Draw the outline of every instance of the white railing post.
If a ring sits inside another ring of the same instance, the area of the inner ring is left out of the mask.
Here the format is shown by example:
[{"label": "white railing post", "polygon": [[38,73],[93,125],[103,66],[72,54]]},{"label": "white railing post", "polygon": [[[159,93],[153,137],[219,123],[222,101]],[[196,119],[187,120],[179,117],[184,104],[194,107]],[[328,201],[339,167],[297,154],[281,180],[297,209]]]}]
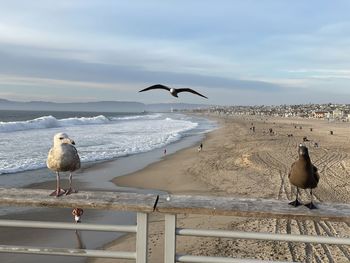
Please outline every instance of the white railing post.
[{"label": "white railing post", "polygon": [[164,262],[167,263],[175,263],[176,249],[176,213],[175,215],[171,214],[166,214],[165,217],[165,234],[164,241],[165,239],[164,252]]},{"label": "white railing post", "polygon": [[147,241],[148,233],[148,214],[139,212],[137,214],[137,223],[136,244],[136,263],[147,263],[148,247],[148,239]]}]

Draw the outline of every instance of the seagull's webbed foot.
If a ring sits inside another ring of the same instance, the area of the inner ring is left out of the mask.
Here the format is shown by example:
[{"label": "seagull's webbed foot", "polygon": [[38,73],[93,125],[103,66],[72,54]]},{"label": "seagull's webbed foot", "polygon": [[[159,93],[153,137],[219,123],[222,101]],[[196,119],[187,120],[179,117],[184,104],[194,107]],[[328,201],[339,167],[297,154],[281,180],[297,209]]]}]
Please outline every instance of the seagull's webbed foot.
[{"label": "seagull's webbed foot", "polygon": [[50,196],[54,196],[58,197],[66,193],[67,192],[63,189],[57,189],[51,193]]},{"label": "seagull's webbed foot", "polygon": [[78,191],[71,187],[65,191],[65,195],[69,195],[73,193],[78,193]]},{"label": "seagull's webbed foot", "polygon": [[303,204],[301,203],[300,203],[298,199],[297,199],[293,201],[288,204],[291,205],[295,207],[297,207]]},{"label": "seagull's webbed foot", "polygon": [[311,210],[313,209],[317,209],[317,207],[312,203],[314,202],[310,202],[310,203],[304,205],[307,207]]}]

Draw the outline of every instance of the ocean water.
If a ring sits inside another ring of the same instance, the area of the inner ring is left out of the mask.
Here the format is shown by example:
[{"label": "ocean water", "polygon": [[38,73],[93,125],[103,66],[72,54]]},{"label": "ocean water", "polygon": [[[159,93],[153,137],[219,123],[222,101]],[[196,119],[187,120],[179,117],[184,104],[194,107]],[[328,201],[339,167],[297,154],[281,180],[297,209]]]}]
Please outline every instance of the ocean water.
[{"label": "ocean water", "polygon": [[19,111],[0,111],[0,174],[11,174],[46,167],[47,154],[53,143],[53,136],[59,132],[65,132],[75,141],[82,163],[109,160],[124,156],[150,151],[154,149],[163,147],[190,134],[205,132],[216,127],[215,123],[203,118],[174,113],[142,113],[136,114],[114,113],[74,112],[41,112]]}]

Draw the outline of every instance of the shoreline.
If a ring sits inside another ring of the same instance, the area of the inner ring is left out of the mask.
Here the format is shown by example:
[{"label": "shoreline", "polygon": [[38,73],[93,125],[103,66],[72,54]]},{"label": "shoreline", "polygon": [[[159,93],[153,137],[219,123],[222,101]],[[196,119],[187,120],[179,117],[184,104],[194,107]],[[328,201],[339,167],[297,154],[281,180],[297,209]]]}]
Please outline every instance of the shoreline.
[{"label": "shoreline", "polygon": [[[84,164],[81,170],[73,174],[73,184],[79,190],[106,191],[133,191],[144,192],[155,191],[148,189],[140,189],[116,186],[112,181],[116,177],[143,169],[153,163],[164,159],[163,148],[159,148],[148,152],[140,153],[102,162],[90,163]],[[73,231],[9,228],[0,228],[2,232],[0,239],[3,243],[21,245],[42,246],[44,245],[54,247],[68,247],[77,248],[83,244],[88,248],[92,249],[103,246],[117,239],[124,238],[125,234],[119,233],[113,233],[84,231],[80,232],[78,237]],[[71,209],[18,208],[10,208],[2,207],[1,210],[7,214],[1,215],[0,218],[45,221],[72,222]],[[136,217],[135,213],[129,212],[120,212],[102,211],[90,209],[85,211],[82,220],[83,222],[99,224],[134,224]],[[31,183],[25,186],[25,188],[50,189],[54,189],[56,183],[54,174],[47,169],[41,169],[37,170],[20,173],[15,184],[20,183],[22,178],[27,179],[26,176],[39,177],[44,178],[44,182],[35,183]],[[38,259],[54,263],[63,261],[61,256],[43,256],[12,254],[5,253],[0,256],[2,262],[12,261],[21,262],[36,263]],[[184,136],[183,138],[166,146],[167,152],[167,156],[179,151],[182,149],[191,147],[201,141],[206,134],[196,133]],[[70,262],[79,263],[87,261],[87,258],[73,257],[67,257]],[[68,184],[68,177],[66,174],[61,177],[61,185],[65,188]]]},{"label": "shoreline", "polygon": [[[187,163],[192,163],[196,155],[202,153],[198,153],[197,146],[193,145],[180,150],[174,153],[168,154],[158,161],[152,163],[140,170],[127,174],[113,178],[112,182],[119,187],[128,187],[140,189],[147,189],[155,191],[164,191],[172,194],[176,193],[180,194],[203,192],[208,189],[207,185],[202,183],[194,178],[184,178],[184,174],[181,169],[184,164],[183,162],[185,158]],[[215,131],[211,131],[201,141],[205,146],[208,139]],[[149,177],[152,173],[152,181],[147,181],[139,180],[141,176]],[[168,164],[173,167],[178,169],[167,170]],[[186,181],[186,185],[181,184],[182,181]]]},{"label": "shoreline", "polygon": [[[196,162],[198,156],[205,154],[206,148],[211,146],[212,143],[215,143],[215,138],[220,137],[221,129],[226,128],[223,119],[212,116],[204,116],[207,118],[216,122],[217,124],[217,128],[206,133],[205,133],[200,141],[203,146],[202,150],[198,152],[198,146],[194,147],[194,144],[188,146],[180,150],[166,155],[157,161],[150,164],[142,169],[113,178],[112,182],[118,187],[130,187],[138,189],[150,189],[154,191],[164,191],[168,193],[175,194],[173,193],[182,194],[205,193],[214,189],[207,184],[193,177],[186,176],[187,171],[183,170],[191,166],[192,163]],[[143,177],[148,178],[152,178],[152,180],[143,180]],[[182,182],[186,182],[185,186]],[[168,169],[169,166],[173,169]]]}]

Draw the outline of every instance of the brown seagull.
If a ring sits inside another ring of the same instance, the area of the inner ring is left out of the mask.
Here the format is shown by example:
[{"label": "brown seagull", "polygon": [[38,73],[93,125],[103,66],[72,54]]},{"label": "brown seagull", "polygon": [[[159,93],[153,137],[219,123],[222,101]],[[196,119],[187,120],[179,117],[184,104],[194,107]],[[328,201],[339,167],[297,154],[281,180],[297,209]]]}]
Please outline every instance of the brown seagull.
[{"label": "brown seagull", "polygon": [[[51,170],[55,171],[57,176],[57,186],[55,191],[50,194],[58,197],[64,194],[68,195],[69,194],[77,191],[72,188],[72,172],[80,168],[80,159],[77,151],[75,147],[74,148],[75,142],[69,138],[67,134],[63,133],[59,133],[54,136],[54,145],[50,150],[48,154],[47,163],[47,167]],[[66,172],[68,171],[70,172],[69,181],[69,188],[67,191],[60,188],[60,177],[59,172]]]},{"label": "brown seagull", "polygon": [[163,89],[169,91],[172,96],[177,97],[178,97],[178,93],[183,92],[189,92],[200,96],[208,99],[207,97],[199,93],[192,89],[188,88],[178,88],[180,89],[170,88],[169,87],[159,84],[155,84],[157,85],[154,85],[139,91],[140,92],[156,89]]},{"label": "brown seagull", "polygon": [[292,164],[290,173],[289,174],[289,179],[291,184],[297,187],[296,200],[288,203],[296,207],[302,204],[298,201],[299,188],[306,189],[310,188],[311,202],[305,205],[310,209],[314,209],[318,208],[313,204],[313,199],[312,188],[316,188],[320,178],[316,167],[312,164],[309,155],[307,146],[300,145],[298,151],[299,159]]}]

